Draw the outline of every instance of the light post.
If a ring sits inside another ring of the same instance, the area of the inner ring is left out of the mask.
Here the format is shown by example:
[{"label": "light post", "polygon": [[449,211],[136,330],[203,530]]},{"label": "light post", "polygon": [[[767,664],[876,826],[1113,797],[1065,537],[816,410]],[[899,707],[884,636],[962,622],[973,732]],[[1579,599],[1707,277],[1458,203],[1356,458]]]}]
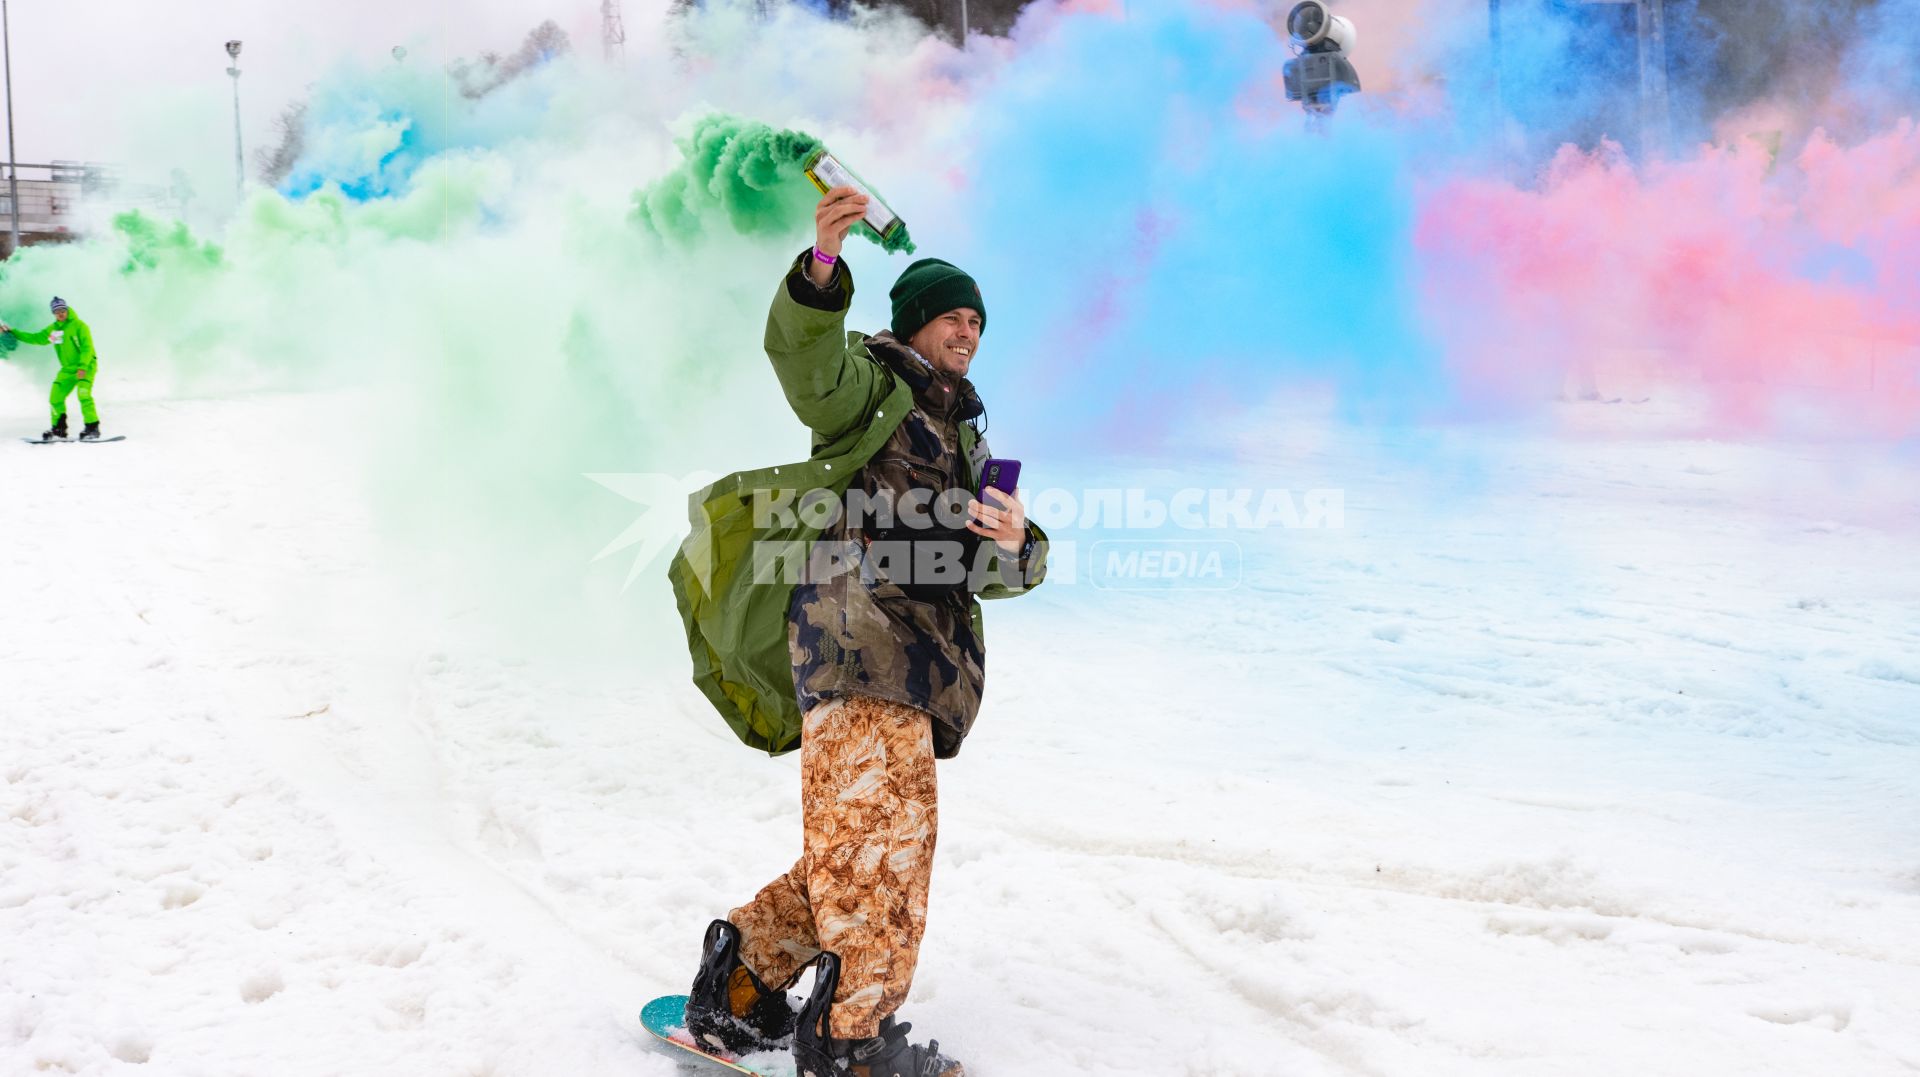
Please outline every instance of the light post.
[{"label": "light post", "polygon": [[10,244],[7,255],[10,259],[20,246],[20,216],[18,199],[17,172],[14,141],[10,72],[10,33],[6,0],[0,0],[0,50],[4,50],[7,128],[8,132],[8,173],[10,220]]},{"label": "light post", "polygon": [[228,40],[225,45],[225,49],[233,64],[226,69],[233,81],[234,123],[235,127],[236,197],[237,202],[243,197],[244,187],[244,167],[238,85],[241,72],[238,66],[238,59],[241,52],[242,42],[238,40]]},{"label": "light post", "polygon": [[1639,0],[1636,4],[1636,34],[1638,50],[1642,155],[1648,158],[1664,157],[1671,151],[1671,124],[1667,75],[1666,23],[1664,15],[1664,0]]}]

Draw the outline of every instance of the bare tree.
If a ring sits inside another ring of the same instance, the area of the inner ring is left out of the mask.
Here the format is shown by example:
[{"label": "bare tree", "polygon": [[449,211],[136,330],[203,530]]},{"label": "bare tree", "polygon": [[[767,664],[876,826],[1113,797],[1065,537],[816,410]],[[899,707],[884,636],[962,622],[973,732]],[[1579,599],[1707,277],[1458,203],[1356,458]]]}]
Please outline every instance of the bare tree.
[{"label": "bare tree", "polygon": [[[968,0],[968,20],[973,30],[998,35],[1005,35],[1010,31],[1021,13],[1032,0]],[[955,0],[947,0],[951,4]]]},{"label": "bare tree", "polygon": [[460,61],[453,65],[451,72],[463,95],[471,100],[481,98],[523,74],[571,50],[570,38],[553,20],[547,20],[535,27],[516,51],[504,57],[496,53],[484,53],[478,61]]},{"label": "bare tree", "polygon": [[[829,13],[839,16],[850,14],[856,8],[900,11],[954,39],[959,39],[961,15],[963,6],[971,32],[1003,35],[1010,31],[1020,13],[1033,0],[966,0],[964,5],[961,0],[822,0]],[[705,0],[673,0],[672,11],[678,15],[703,6]],[[763,13],[793,0],[756,0]]]},{"label": "bare tree", "polygon": [[[481,98],[537,67],[572,50],[569,38],[555,22],[548,20],[533,28],[518,49],[507,55],[489,52],[476,61],[457,61],[448,70],[464,96],[471,99]],[[272,147],[256,150],[255,163],[261,178],[271,186],[277,186],[289,176],[305,150],[308,101],[297,101],[288,105],[274,121],[276,140]]]},{"label": "bare tree", "polygon": [[305,122],[308,105],[304,100],[289,104],[274,121],[274,129],[277,135],[276,144],[269,148],[257,148],[255,158],[260,177],[267,185],[276,187],[287,178],[304,150]]}]

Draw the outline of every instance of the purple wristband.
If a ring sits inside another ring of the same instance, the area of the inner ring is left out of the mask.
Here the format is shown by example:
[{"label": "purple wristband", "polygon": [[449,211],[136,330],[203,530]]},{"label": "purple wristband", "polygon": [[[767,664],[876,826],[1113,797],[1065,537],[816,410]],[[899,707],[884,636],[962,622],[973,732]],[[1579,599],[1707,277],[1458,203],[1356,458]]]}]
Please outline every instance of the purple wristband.
[{"label": "purple wristband", "polygon": [[838,262],[838,257],[827,255],[820,251],[816,246],[813,250],[813,258],[824,264],[832,265]]}]

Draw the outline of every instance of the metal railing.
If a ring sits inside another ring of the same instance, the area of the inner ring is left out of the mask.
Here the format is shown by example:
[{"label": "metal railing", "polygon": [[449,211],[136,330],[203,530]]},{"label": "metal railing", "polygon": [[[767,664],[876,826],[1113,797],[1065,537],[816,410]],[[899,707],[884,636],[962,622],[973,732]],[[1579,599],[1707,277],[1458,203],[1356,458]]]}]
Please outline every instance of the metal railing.
[{"label": "metal railing", "polygon": [[23,234],[55,235],[69,231],[69,222],[82,196],[103,192],[112,186],[111,169],[79,162],[58,161],[46,164],[16,163],[11,166],[15,184],[0,183],[0,225],[8,222],[13,214],[12,187],[18,187],[20,227]]},{"label": "metal railing", "polygon": [[72,239],[80,227],[80,209],[83,202],[135,205],[160,205],[166,200],[166,189],[151,186],[123,184],[118,168],[97,163],[73,161],[56,161],[49,163],[18,162],[11,165],[13,184],[7,183],[7,172],[0,172],[0,254],[9,253],[4,249],[14,211],[13,190],[18,192],[19,225],[22,244]]}]

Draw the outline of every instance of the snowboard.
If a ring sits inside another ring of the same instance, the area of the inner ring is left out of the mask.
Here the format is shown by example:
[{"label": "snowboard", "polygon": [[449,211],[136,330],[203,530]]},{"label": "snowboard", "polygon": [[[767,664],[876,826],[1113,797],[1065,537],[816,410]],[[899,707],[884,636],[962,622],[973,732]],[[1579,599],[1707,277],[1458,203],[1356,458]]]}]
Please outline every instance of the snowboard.
[{"label": "snowboard", "polygon": [[685,995],[671,995],[657,998],[646,1004],[641,1013],[641,1021],[648,1031],[665,1043],[731,1071],[761,1077],[794,1077],[795,1069],[791,1053],[785,1052],[767,1052],[744,1056],[711,1053],[697,1046],[685,1028],[685,1007],[689,997]]},{"label": "snowboard", "polygon": [[[48,439],[23,437],[22,441],[32,444],[44,444],[74,442],[79,442],[83,440],[76,437]],[[87,442],[98,443],[116,442],[125,440],[126,435],[114,435],[116,436],[88,439],[83,439]]]}]

